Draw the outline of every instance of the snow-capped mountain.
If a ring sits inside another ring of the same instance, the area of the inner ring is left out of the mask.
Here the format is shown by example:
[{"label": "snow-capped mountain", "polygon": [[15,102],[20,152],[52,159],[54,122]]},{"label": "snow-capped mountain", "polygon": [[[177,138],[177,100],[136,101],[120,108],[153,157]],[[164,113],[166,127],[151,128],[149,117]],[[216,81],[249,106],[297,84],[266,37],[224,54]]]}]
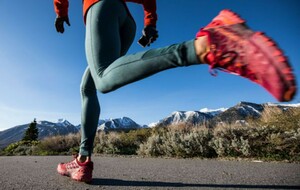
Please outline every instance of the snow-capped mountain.
[{"label": "snow-capped mountain", "polygon": [[[39,133],[39,139],[42,139],[46,137],[58,135],[66,135],[70,133],[76,133],[79,131],[76,127],[66,120],[64,119],[60,119],[56,122],[42,121],[37,121],[37,126]],[[16,142],[20,140],[24,137],[25,132],[27,129],[30,123],[22,125],[20,125],[0,132],[0,148],[2,148],[14,142]]]},{"label": "snow-capped mountain", "polygon": [[173,124],[185,123],[194,124],[203,124],[208,121],[212,119],[213,117],[211,114],[198,111],[175,111],[169,116],[163,119],[156,123],[151,124],[150,127],[161,126],[165,126]]},{"label": "snow-capped mountain", "polygon": [[300,104],[276,104],[272,103],[258,104],[247,102],[240,102],[240,103],[215,116],[210,124],[214,125],[220,122],[233,123],[244,121],[251,118],[252,119],[256,119],[260,118],[263,112],[267,109],[280,109],[284,111],[288,109],[300,109]]},{"label": "snow-capped mountain", "polygon": [[246,120],[247,118],[251,118],[256,119],[260,117],[262,113],[265,108],[265,105],[263,104],[258,104],[247,102],[240,102],[240,103],[216,115],[215,116],[211,122],[213,125],[220,122],[230,123],[234,123],[237,121],[242,120]]},{"label": "snow-capped mountain", "polygon": [[148,126],[142,126],[138,124],[131,119],[127,117],[124,117],[120,118],[112,119],[100,120],[99,123],[98,130],[116,130],[133,129],[137,129],[146,127]]},{"label": "snow-capped mountain", "polygon": [[209,114],[210,115],[214,117],[215,116],[227,110],[227,108],[212,109],[206,108],[204,108],[200,110],[200,112]]},{"label": "snow-capped mountain", "polygon": [[300,104],[274,104],[270,103],[262,104],[258,104],[247,102],[241,102],[233,107],[227,108],[223,108],[212,110],[205,108],[198,111],[178,111],[174,112],[169,116],[157,122],[149,124],[149,127],[153,127],[166,126],[172,124],[185,123],[192,124],[196,124],[200,125],[205,124],[209,126],[214,126],[219,123],[234,123],[238,122],[240,123],[250,118],[254,119],[258,119],[266,108],[270,109],[275,108],[279,108],[283,110],[294,108],[300,108]]},{"label": "snow-capped mountain", "polygon": [[[149,127],[146,125],[140,125],[136,123],[136,122],[131,119],[127,117],[123,117],[121,118],[117,118],[111,119],[113,118],[102,120],[101,118],[98,122],[98,126],[97,130],[103,130],[107,131],[112,130],[121,130],[136,129]],[[81,126],[82,125],[75,126],[80,130]]]},{"label": "snow-capped mountain", "polygon": [[77,128],[72,124],[68,121],[64,119],[59,119],[57,122],[53,123],[54,122],[43,121],[39,121],[38,120],[37,125],[39,132],[39,138],[41,139],[45,137],[59,135],[66,135],[70,133],[75,133],[79,132],[78,128]]}]

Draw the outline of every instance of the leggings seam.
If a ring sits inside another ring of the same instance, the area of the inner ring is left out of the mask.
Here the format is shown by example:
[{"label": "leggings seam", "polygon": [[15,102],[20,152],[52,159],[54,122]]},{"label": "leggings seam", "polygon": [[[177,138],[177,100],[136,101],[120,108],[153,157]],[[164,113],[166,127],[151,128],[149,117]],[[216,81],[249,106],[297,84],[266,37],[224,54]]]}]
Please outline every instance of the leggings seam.
[{"label": "leggings seam", "polygon": [[93,7],[91,7],[90,12],[91,10],[90,14],[89,25],[90,29],[89,31],[90,41],[91,45],[90,46],[91,50],[90,50],[92,54],[92,60],[93,64],[92,64],[94,68],[94,71],[95,69],[97,76],[98,74],[98,72],[95,64],[94,49],[93,47],[94,45],[92,37],[93,37],[92,32],[92,30],[93,24],[91,24],[92,20],[93,12]]},{"label": "leggings seam", "polygon": [[[108,72],[104,74],[105,69],[100,73],[102,73],[102,77],[104,77],[114,70],[120,67],[133,63],[140,61],[141,59],[137,60],[136,60],[124,63],[113,68],[108,71],[106,71]],[[156,58],[162,56],[164,56],[172,53],[170,52],[162,54],[161,54],[157,56],[147,58],[143,59],[146,60]]]}]

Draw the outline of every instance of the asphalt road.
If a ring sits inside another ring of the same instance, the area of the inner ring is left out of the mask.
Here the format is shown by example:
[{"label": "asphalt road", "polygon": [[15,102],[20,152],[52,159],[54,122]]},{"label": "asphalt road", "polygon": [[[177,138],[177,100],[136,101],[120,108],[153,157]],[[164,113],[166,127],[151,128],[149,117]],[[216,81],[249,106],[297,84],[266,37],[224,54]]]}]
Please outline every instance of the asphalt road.
[{"label": "asphalt road", "polygon": [[93,183],[89,184],[82,183],[71,180],[67,177],[59,175],[56,171],[56,167],[59,162],[64,162],[69,161],[71,157],[62,156],[30,157],[0,157],[0,189],[7,190],[18,189],[27,190],[32,189],[36,190],[69,189],[75,190],[106,189],[203,189],[300,189],[300,164],[282,163],[267,163],[244,161],[226,161],[212,160],[190,159],[179,159],[145,158],[111,157],[102,156],[93,158],[94,164]]}]

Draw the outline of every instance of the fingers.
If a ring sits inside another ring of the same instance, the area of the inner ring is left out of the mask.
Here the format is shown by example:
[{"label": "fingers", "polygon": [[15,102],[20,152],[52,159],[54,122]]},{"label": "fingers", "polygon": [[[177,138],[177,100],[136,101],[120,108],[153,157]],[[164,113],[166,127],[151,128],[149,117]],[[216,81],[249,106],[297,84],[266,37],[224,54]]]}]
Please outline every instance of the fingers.
[{"label": "fingers", "polygon": [[64,17],[57,17],[55,21],[55,27],[57,32],[60,33],[64,33],[65,29],[64,28],[64,23],[65,21],[67,25],[70,26],[70,22],[68,16]]},{"label": "fingers", "polygon": [[64,33],[64,29],[63,22],[64,22],[62,18],[58,17],[57,17],[55,21],[55,25],[56,31],[60,33]]},{"label": "fingers", "polygon": [[56,31],[60,33],[64,33],[64,29],[63,22],[55,22]]},{"label": "fingers", "polygon": [[149,39],[150,43],[147,45],[150,46],[150,44],[155,42],[157,40],[158,36],[158,34],[155,35],[154,35]]},{"label": "fingers", "polygon": [[151,43],[152,43],[157,40],[158,36],[159,37],[158,33],[154,34],[150,39]]},{"label": "fingers", "polygon": [[66,23],[69,27],[70,25],[70,23],[68,15],[65,20]]},{"label": "fingers", "polygon": [[145,36],[148,41],[147,46],[151,46],[149,45],[154,42],[158,37],[158,31],[157,31],[155,26],[147,26],[143,29],[142,34],[143,32],[143,36]]}]

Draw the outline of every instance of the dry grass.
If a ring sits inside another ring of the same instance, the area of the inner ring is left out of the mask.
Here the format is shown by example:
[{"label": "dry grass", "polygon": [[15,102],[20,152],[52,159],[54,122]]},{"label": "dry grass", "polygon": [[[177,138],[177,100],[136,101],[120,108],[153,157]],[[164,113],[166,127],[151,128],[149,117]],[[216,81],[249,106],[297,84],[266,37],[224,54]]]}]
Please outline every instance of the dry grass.
[{"label": "dry grass", "polygon": [[[208,128],[205,126],[196,126],[181,124],[151,129],[146,129],[134,130],[127,132],[98,132],[95,139],[94,153],[99,154],[138,154],[144,156],[190,157],[202,157],[206,158],[219,157],[223,158],[230,157],[255,158],[271,160],[277,160],[300,161],[300,108],[293,108],[286,110],[266,108],[259,120],[253,121],[248,121],[244,124],[239,123],[235,124],[228,124],[224,123],[214,128]],[[80,143],[80,134],[71,134],[66,136],[57,136],[47,138],[37,143],[23,143],[19,142],[11,145],[1,153],[5,155],[43,155],[70,154],[74,151],[77,151]]]}]

